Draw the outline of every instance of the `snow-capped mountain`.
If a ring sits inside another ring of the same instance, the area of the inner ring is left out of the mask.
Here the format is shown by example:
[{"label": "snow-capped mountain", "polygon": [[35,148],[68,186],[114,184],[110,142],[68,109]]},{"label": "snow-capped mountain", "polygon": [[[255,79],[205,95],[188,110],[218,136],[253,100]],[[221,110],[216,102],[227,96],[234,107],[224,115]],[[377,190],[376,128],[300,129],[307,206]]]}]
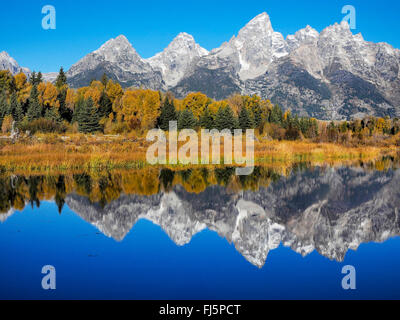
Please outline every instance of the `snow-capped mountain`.
[{"label": "snow-capped mountain", "polygon": [[27,76],[29,76],[31,72],[28,68],[21,67],[14,58],[11,57],[7,52],[3,51],[4,52],[0,52],[0,70],[8,70],[14,75],[18,73],[22,70]]},{"label": "snow-capped mountain", "polygon": [[153,70],[149,63],[143,60],[129,42],[125,36],[121,35],[116,38],[108,41],[97,50],[89,54],[82,59],[68,70],[67,75],[69,83],[75,87],[87,85],[94,79],[100,79],[104,73],[110,78],[121,83],[125,86],[145,86],[152,89],[162,89],[162,77],[160,72]]},{"label": "snow-capped mountain", "polygon": [[153,68],[155,70],[161,71],[165,83],[167,87],[173,87],[184,77],[191,64],[198,59],[208,54],[208,51],[197,44],[192,36],[186,33],[180,33],[168,46],[163,52],[159,53],[153,57],[146,60]]},{"label": "snow-capped mountain", "polygon": [[[320,32],[308,26],[285,38],[273,29],[270,18],[267,13],[262,13],[253,19],[246,25],[228,42],[223,43],[220,47],[209,52],[196,43],[192,36],[185,33],[179,34],[164,51],[148,59],[142,59],[126,38],[122,35],[105,43],[101,48],[86,56],[70,68],[66,75],[71,86],[76,87],[88,85],[93,79],[100,79],[104,73],[110,78],[121,83],[125,87],[133,86],[173,92],[180,99],[189,93],[200,91],[217,100],[226,98],[235,93],[252,95],[256,94],[302,116],[310,116],[327,120],[334,120],[363,117],[367,115],[400,117],[400,51],[385,43],[373,43],[364,40],[361,34],[353,34],[346,22],[329,26]],[[0,53],[0,68],[16,71],[19,67],[7,54]]]},{"label": "snow-capped mountain", "polygon": [[333,119],[360,118],[368,115],[396,117],[400,115],[400,51],[385,43],[374,43],[365,41],[361,34],[354,35],[345,21],[326,28],[319,35],[309,27],[308,32],[288,37],[287,41],[291,50],[290,54],[272,63],[265,74],[255,79],[250,79],[244,84],[246,93],[260,95],[284,106],[301,115],[307,115],[322,119]]},{"label": "snow-capped mountain", "polygon": [[42,74],[43,81],[48,82],[54,83],[56,80],[59,73],[57,72],[48,72],[50,73],[46,73]]}]

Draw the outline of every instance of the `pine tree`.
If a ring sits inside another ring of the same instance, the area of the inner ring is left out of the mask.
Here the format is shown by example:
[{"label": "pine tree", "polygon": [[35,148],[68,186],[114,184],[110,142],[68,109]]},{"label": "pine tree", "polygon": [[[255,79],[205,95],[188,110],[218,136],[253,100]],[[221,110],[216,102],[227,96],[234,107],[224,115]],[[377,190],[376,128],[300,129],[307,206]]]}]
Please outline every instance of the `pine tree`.
[{"label": "pine tree", "polygon": [[254,127],[256,128],[260,128],[263,119],[262,118],[262,109],[260,105],[260,104],[257,103],[257,104],[253,106],[251,115],[254,123]]},{"label": "pine tree", "polygon": [[85,100],[82,98],[80,98],[76,103],[74,109],[72,117],[72,122],[78,122],[79,125],[79,120],[83,109],[84,109]]},{"label": "pine tree", "polygon": [[106,87],[108,82],[108,78],[106,74],[104,72],[101,80],[101,81],[104,87]]},{"label": "pine tree", "polygon": [[186,108],[186,109],[182,111],[179,117],[178,122],[178,130],[189,129],[194,129],[196,126],[197,122],[194,116],[192,111],[188,108]]},{"label": "pine tree", "polygon": [[33,71],[30,77],[29,81],[32,86],[36,84],[36,73],[37,72]]},{"label": "pine tree", "polygon": [[57,99],[59,103],[59,114],[62,120],[67,120],[65,121],[71,122],[73,115],[73,111],[67,107],[66,106],[66,102],[67,90],[65,89],[61,89],[57,97]]},{"label": "pine tree", "polygon": [[58,89],[59,89],[65,85],[67,84],[67,78],[64,72],[63,67],[61,67],[58,75],[56,80],[56,84],[55,84]]},{"label": "pine tree", "polygon": [[43,77],[41,72],[40,71],[37,75],[36,82],[36,84],[39,84],[43,82]]},{"label": "pine tree", "polygon": [[215,128],[215,122],[212,114],[208,107],[206,107],[203,112],[203,113],[200,118],[200,127],[206,129],[211,130]]},{"label": "pine tree", "polygon": [[99,131],[101,131],[101,127],[99,123],[99,117],[98,110],[94,104],[92,98],[88,98],[90,99],[86,100],[81,111],[80,112],[78,120],[79,127],[79,131],[85,133],[93,133]]},{"label": "pine tree", "polygon": [[45,116],[46,119],[53,120],[55,122],[61,122],[61,118],[58,112],[55,107],[51,107],[46,109]]},{"label": "pine tree", "polygon": [[110,99],[105,91],[104,90],[101,94],[99,102],[99,114],[100,118],[107,117],[112,111],[112,103]]},{"label": "pine tree", "polygon": [[283,114],[282,110],[278,105],[274,105],[274,106],[271,111],[270,118],[270,122],[273,123],[280,124],[281,126],[283,119]]},{"label": "pine tree", "polygon": [[6,94],[4,90],[3,90],[1,91],[0,92],[0,129],[2,124],[2,123],[5,116],[6,116],[9,109],[9,104],[8,106],[7,98]]},{"label": "pine tree", "polygon": [[254,122],[250,113],[246,107],[242,107],[239,116],[239,125],[241,129],[245,131],[245,130],[254,128]]},{"label": "pine tree", "polygon": [[169,131],[169,122],[172,121],[176,121],[178,120],[178,116],[174,105],[172,101],[167,97],[164,102],[162,107],[160,116],[158,120],[158,124],[159,128],[165,131]]},{"label": "pine tree", "polygon": [[21,121],[22,121],[24,114],[22,106],[18,101],[17,96],[17,95],[15,92],[11,95],[10,100],[9,114],[11,114],[14,120],[18,123]]},{"label": "pine tree", "polygon": [[234,114],[230,106],[225,106],[227,107],[220,107],[217,113],[216,119],[215,122],[217,129],[221,131],[225,129],[229,129],[232,131],[238,128],[239,124],[237,119]]},{"label": "pine tree", "polygon": [[29,101],[29,104],[27,112],[27,116],[29,121],[36,120],[34,119],[39,119],[42,115],[42,108],[39,102],[38,97],[38,91],[36,85],[34,85],[31,90]]}]

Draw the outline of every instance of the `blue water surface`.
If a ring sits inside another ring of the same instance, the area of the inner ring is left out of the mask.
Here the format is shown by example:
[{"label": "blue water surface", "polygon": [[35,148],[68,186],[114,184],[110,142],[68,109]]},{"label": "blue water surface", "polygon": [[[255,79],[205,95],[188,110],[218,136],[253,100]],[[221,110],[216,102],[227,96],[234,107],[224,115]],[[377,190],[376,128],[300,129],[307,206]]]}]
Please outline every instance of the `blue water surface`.
[{"label": "blue water surface", "polygon": [[[121,243],[105,236],[66,207],[60,216],[55,203],[42,202],[39,209],[28,207],[21,212],[17,212],[0,225],[0,299],[7,299],[396,299],[400,298],[400,254],[400,238],[393,238],[381,244],[372,243],[362,244],[356,252],[348,251],[344,262],[339,263],[328,259],[315,252],[305,257],[283,246],[269,253],[265,266],[261,269],[249,263],[227,240],[220,237],[214,232],[205,230],[194,236],[190,243],[181,247],[176,245],[161,228],[146,220],[140,220]],[[357,290],[343,290],[341,284],[343,276],[341,270],[344,265],[353,265],[356,269]],[[44,265],[53,265],[56,269],[56,290],[43,290],[41,284],[43,275],[41,271]]]}]

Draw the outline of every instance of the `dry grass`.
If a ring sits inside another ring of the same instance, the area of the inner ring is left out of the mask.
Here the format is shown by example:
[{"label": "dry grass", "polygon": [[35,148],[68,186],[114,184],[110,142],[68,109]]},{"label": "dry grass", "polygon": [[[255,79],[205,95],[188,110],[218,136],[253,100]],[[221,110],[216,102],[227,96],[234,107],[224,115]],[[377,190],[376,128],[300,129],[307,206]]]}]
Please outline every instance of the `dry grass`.
[{"label": "dry grass", "polygon": [[[55,135],[38,135],[33,138],[21,140],[14,144],[5,140],[0,140],[0,169],[4,171],[22,172],[37,172],[82,170],[137,169],[149,166],[146,160],[146,153],[149,143],[143,138],[137,138],[129,136],[91,136],[79,134],[72,134],[62,137]],[[345,147],[337,144],[302,141],[256,141],[255,146],[255,163],[270,166],[283,166],[293,163],[306,161],[316,165],[325,163],[332,165],[336,163],[343,163],[362,160],[367,161],[377,159],[385,155],[395,155],[399,150],[394,144],[381,147],[366,146],[362,147]]]}]

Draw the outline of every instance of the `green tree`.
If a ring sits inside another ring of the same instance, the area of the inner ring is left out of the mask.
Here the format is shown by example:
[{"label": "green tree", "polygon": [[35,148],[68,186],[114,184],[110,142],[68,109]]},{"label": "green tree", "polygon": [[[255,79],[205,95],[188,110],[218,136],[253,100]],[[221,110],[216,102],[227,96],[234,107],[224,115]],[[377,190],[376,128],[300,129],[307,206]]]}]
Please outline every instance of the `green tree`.
[{"label": "green tree", "polygon": [[101,94],[99,102],[99,114],[100,118],[107,117],[112,111],[112,103],[110,99],[105,91],[104,90]]},{"label": "green tree", "polygon": [[31,90],[31,91],[29,99],[29,104],[27,112],[27,116],[29,121],[40,118],[42,115],[42,107],[39,102],[38,97],[38,92],[37,87],[38,86],[34,85]]},{"label": "green tree", "polygon": [[204,110],[200,118],[200,127],[206,129],[211,130],[215,128],[215,123],[214,118],[211,112],[207,106]]},{"label": "green tree", "polygon": [[176,121],[178,120],[178,116],[173,102],[169,97],[167,97],[164,102],[161,108],[161,111],[160,116],[158,120],[158,124],[159,128],[165,131],[169,131],[169,122],[172,121]]},{"label": "green tree", "polygon": [[254,122],[252,118],[252,116],[246,107],[242,107],[239,116],[239,125],[241,129],[245,131],[245,130],[254,128]]},{"label": "green tree", "polygon": [[232,130],[237,129],[239,126],[238,120],[235,116],[233,111],[230,106],[225,106],[227,107],[220,107],[218,110],[215,121],[216,127],[219,130],[229,129]]},{"label": "green tree", "polygon": [[196,127],[197,123],[197,122],[193,114],[192,110],[188,109],[190,108],[185,108],[180,114],[178,121],[178,130],[189,129],[193,129]]},{"label": "green tree", "polygon": [[263,116],[263,111],[259,103],[256,103],[252,108],[251,113],[252,119],[254,123],[254,127],[256,128],[260,128],[262,124]]},{"label": "green tree", "polygon": [[51,120],[53,120],[55,122],[61,122],[61,118],[58,112],[55,108],[51,107],[49,108],[47,108],[45,112],[45,118]]},{"label": "green tree", "polygon": [[102,129],[99,123],[100,118],[99,117],[98,110],[94,104],[92,98],[88,98],[90,99],[86,100],[81,111],[79,113],[78,121],[79,127],[79,131],[85,133],[92,133],[97,132],[102,130]]},{"label": "green tree", "polygon": [[106,87],[108,82],[108,78],[106,74],[104,72],[101,80],[101,81],[104,87]]},{"label": "green tree", "polygon": [[71,122],[73,114],[73,111],[66,106],[66,102],[67,92],[66,88],[62,88],[64,89],[60,89],[57,99],[59,103],[59,114],[61,118],[61,119]]},{"label": "green tree", "polygon": [[4,118],[7,114],[9,110],[9,106],[7,100],[6,92],[3,90],[1,90],[0,93],[0,129]]},{"label": "green tree", "polygon": [[65,85],[67,84],[67,78],[63,69],[63,67],[61,67],[58,75],[56,79],[56,83],[55,84],[58,89],[59,89]]},{"label": "green tree", "polygon": [[83,112],[85,102],[84,98],[80,98],[76,103],[74,109],[72,117],[72,122],[77,122],[79,125],[79,120],[81,116],[82,110]]},{"label": "green tree", "polygon": [[10,103],[9,114],[11,114],[13,118],[17,123],[21,122],[24,116],[22,105],[18,102],[17,95],[15,92],[11,95],[10,99]]},{"label": "green tree", "polygon": [[30,77],[29,81],[31,85],[35,85],[36,83],[36,73],[34,70],[30,76]]},{"label": "green tree", "polygon": [[38,75],[37,73],[36,84],[39,84],[43,82],[43,77],[41,72],[39,71]]},{"label": "green tree", "polygon": [[270,121],[271,123],[275,123],[281,125],[282,125],[283,119],[283,112],[281,108],[277,105],[274,105],[271,111],[270,116]]}]

